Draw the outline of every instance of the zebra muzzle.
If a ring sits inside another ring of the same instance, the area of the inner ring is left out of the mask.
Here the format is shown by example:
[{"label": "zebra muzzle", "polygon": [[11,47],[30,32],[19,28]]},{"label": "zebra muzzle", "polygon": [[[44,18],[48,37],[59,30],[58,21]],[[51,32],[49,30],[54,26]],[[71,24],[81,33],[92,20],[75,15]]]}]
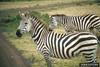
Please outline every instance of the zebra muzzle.
[{"label": "zebra muzzle", "polygon": [[19,29],[16,31],[17,38],[18,37],[22,37],[22,35]]}]

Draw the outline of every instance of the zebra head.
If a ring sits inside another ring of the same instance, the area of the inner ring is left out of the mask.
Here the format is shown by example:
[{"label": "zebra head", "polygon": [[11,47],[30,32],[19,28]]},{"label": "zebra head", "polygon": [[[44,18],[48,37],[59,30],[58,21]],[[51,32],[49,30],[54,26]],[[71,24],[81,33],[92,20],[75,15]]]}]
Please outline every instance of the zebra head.
[{"label": "zebra head", "polygon": [[58,23],[57,24],[57,19],[55,15],[53,15],[49,18],[51,19],[49,26],[50,29],[52,30],[56,28]]},{"label": "zebra head", "polygon": [[49,28],[54,29],[58,26],[58,24],[62,22],[62,18],[67,16],[63,14],[54,14],[56,15],[51,15],[50,19],[51,17],[51,21],[49,25]]},{"label": "zebra head", "polygon": [[30,17],[28,12],[26,13],[21,13],[20,11],[20,15],[21,19],[20,23],[16,32],[17,37],[21,37],[23,33],[29,32],[31,29],[31,24],[32,26],[31,19],[33,18]]}]

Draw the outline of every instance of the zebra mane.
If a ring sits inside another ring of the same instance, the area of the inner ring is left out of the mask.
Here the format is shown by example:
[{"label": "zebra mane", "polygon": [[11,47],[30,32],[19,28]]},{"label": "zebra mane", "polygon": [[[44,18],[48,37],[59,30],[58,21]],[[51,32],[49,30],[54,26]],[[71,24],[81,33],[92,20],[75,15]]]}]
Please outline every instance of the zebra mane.
[{"label": "zebra mane", "polygon": [[51,17],[56,16],[67,16],[64,14],[53,14],[55,15],[51,15]]},{"label": "zebra mane", "polygon": [[49,31],[49,27],[48,27],[47,23],[38,17],[36,16],[32,16],[32,18],[37,19],[39,23],[43,24],[45,28],[45,29]]}]

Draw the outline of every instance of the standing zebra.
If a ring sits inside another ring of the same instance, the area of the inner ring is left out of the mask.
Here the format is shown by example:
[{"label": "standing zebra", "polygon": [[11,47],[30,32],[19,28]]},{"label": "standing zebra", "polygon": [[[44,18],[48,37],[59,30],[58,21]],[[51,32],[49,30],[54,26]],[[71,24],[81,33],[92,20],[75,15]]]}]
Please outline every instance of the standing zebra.
[{"label": "standing zebra", "polygon": [[89,14],[81,16],[67,16],[63,14],[54,14],[56,15],[52,15],[51,18],[51,22],[49,26],[51,29],[55,28],[56,27],[58,23],[62,24],[64,28],[67,33],[70,32],[68,33],[72,32],[71,33],[76,31],[79,32],[87,32],[85,31],[94,33],[93,30],[94,28],[100,31],[100,17],[97,16],[93,14]]},{"label": "standing zebra", "polygon": [[68,34],[59,34],[52,31],[49,31],[49,30],[46,25],[41,22],[38,18],[34,17],[32,17],[26,14],[27,13],[23,13],[21,14],[22,20],[21,19],[20,24],[16,32],[16,35],[19,37],[21,37],[24,32],[29,32],[29,30],[32,34],[32,37],[34,41],[37,45],[37,49],[42,53],[47,63],[47,65],[48,67],[52,67],[51,60],[50,62],[50,57],[59,58],[65,59],[74,57],[75,56],[80,54],[84,54],[82,55],[86,58],[86,62],[90,63],[94,63],[96,62],[96,58],[97,44],[98,44],[96,36],[93,35],[93,34],[86,32],[75,33],[67,35]]}]

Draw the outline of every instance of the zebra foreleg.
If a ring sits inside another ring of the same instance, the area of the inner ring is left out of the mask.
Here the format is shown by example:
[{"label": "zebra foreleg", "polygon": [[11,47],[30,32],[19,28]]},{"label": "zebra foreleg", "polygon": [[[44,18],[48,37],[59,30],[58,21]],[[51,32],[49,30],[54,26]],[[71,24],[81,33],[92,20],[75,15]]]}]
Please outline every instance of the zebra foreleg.
[{"label": "zebra foreleg", "polygon": [[50,57],[45,57],[45,60],[47,64],[47,67],[52,67],[52,65]]}]

